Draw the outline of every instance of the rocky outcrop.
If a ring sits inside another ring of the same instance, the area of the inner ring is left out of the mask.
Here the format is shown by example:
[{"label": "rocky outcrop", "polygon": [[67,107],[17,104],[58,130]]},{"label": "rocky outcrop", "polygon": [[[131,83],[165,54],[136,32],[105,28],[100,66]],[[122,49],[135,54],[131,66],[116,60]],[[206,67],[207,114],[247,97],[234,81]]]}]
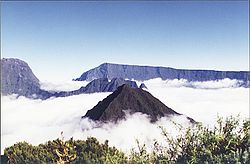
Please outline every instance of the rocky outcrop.
[{"label": "rocky outcrop", "polygon": [[[133,114],[137,112],[143,113],[148,115],[152,122],[154,122],[158,120],[158,118],[163,117],[177,115],[181,115],[162,103],[161,101],[154,97],[148,92],[142,89],[138,88],[132,88],[128,85],[125,84],[121,86],[115,91],[103,100],[101,101],[94,107],[90,110],[89,109],[84,117],[87,117],[95,121],[107,122],[111,121],[112,122],[117,122],[117,121],[125,118],[125,114],[128,112],[129,114]],[[191,122],[195,122],[192,118],[188,118]]]},{"label": "rocky outcrop", "polygon": [[139,85],[139,88],[144,89],[148,89],[144,83],[141,83],[140,87]]},{"label": "rocky outcrop", "polygon": [[12,58],[4,58],[2,59],[1,60],[1,92],[3,95],[16,94],[20,96],[24,96],[30,98],[40,98],[47,97],[49,93],[40,89],[39,79],[35,76],[27,63],[21,60]]},{"label": "rocky outcrop", "polygon": [[250,77],[250,71],[226,71],[204,70],[192,70],[176,69],[168,67],[158,67],[146,66],[126,65],[116,64],[104,63],[99,66],[88,71],[83,73],[80,77],[74,80],[81,81],[88,80],[90,81],[94,79],[101,78],[107,78],[109,79],[116,78],[131,79],[143,81],[155,78],[160,78],[164,80],[169,79],[185,79],[189,81],[201,81],[220,80],[226,78],[239,80],[243,81],[243,85],[249,87],[250,85],[249,81]]}]

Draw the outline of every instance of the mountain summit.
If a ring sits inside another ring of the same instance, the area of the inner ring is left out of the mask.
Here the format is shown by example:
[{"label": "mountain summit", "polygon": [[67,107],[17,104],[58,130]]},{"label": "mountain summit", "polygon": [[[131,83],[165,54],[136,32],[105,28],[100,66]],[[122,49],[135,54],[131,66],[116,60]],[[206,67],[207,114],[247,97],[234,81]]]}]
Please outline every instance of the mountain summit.
[{"label": "mountain summit", "polygon": [[[143,113],[148,115],[152,123],[158,120],[158,118],[166,116],[177,115],[181,115],[162,103],[161,101],[154,97],[148,92],[142,89],[138,88],[132,88],[128,85],[125,84],[121,86],[115,91],[103,100],[101,101],[94,107],[90,110],[89,109],[84,117],[87,117],[93,120],[96,120],[104,122],[113,121],[111,122],[116,122],[121,119],[125,118],[126,113],[133,114],[137,112]],[[192,122],[194,122],[194,120],[190,118],[187,118]]]},{"label": "mountain summit", "polygon": [[40,86],[38,78],[35,76],[27,63],[21,60],[12,58],[5,58],[1,59],[1,93],[4,95],[13,94],[17,94],[22,96],[31,97],[33,96],[31,95],[37,94],[40,90]]},{"label": "mountain summit", "polygon": [[250,79],[250,71],[226,71],[204,70],[194,70],[180,69],[176,69],[168,67],[160,67],[146,66],[128,65],[114,64],[108,63],[104,63],[99,66],[88,71],[83,73],[80,77],[74,80],[81,81],[87,80],[90,81],[99,78],[106,78],[110,79],[115,78],[132,79],[142,81],[151,79],[156,78],[160,78],[164,80],[169,79],[185,79],[189,81],[201,81],[220,80],[226,78],[239,80],[243,81],[243,86],[250,87],[249,79]]}]

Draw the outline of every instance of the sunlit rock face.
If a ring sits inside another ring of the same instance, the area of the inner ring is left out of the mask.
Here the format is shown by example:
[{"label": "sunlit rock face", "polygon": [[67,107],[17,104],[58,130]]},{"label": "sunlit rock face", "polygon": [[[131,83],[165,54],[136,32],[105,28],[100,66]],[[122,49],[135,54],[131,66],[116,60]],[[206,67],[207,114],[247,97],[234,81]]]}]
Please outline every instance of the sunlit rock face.
[{"label": "sunlit rock face", "polygon": [[100,78],[109,78],[107,79],[117,78],[132,79],[142,81],[151,79],[156,78],[160,78],[164,80],[169,79],[185,79],[189,81],[202,81],[219,80],[227,78],[230,79],[242,80],[242,86],[249,87],[250,71],[226,71],[204,70],[194,70],[176,69],[168,67],[159,67],[145,66],[127,65],[104,63],[99,66],[88,71],[83,73],[80,77],[74,80],[81,81],[87,80],[89,81]]},{"label": "sunlit rock face", "polygon": [[47,91],[40,88],[40,83],[37,77],[33,73],[31,69],[27,63],[19,59],[9,58],[2,58],[1,61],[1,93],[4,95],[16,94],[19,96],[24,96],[29,98],[33,98],[46,99],[52,97],[63,97],[82,94],[84,93],[107,92],[112,92],[116,90],[120,86],[124,84],[128,84],[131,88],[138,88],[136,82],[128,80],[125,80],[121,78],[114,78],[110,81],[108,78],[104,78],[96,79],[90,82],[86,87],[82,87],[76,90],[64,92],[57,92]]},{"label": "sunlit rock face", "polygon": [[1,92],[3,95],[16,94],[23,96],[30,97],[34,96],[40,92],[40,86],[38,78],[34,75],[31,69],[27,63],[23,61],[18,59],[10,58],[6,59],[5,58],[1,59]]}]

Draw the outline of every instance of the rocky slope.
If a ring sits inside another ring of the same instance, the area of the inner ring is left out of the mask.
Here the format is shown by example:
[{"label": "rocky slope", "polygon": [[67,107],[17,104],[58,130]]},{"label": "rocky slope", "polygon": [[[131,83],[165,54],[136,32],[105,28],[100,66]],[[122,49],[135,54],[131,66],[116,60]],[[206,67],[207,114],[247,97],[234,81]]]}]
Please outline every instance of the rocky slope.
[{"label": "rocky slope", "polygon": [[138,88],[137,84],[133,81],[127,80],[120,78],[114,78],[110,81],[106,78],[95,79],[89,83],[86,87],[82,87],[77,90],[65,92],[57,92],[47,91],[40,88],[40,84],[38,79],[33,73],[31,69],[27,63],[21,60],[17,59],[10,58],[6,59],[1,59],[1,93],[4,95],[16,94],[19,96],[24,96],[30,98],[47,99],[51,97],[63,97],[81,94],[85,93],[104,92],[112,92],[116,90],[120,86],[124,84],[128,84],[130,86],[134,88]]},{"label": "rocky slope", "polygon": [[[158,120],[158,118],[168,116],[177,115],[181,115],[165,105],[160,101],[156,98],[154,97],[148,92],[142,89],[138,88],[132,88],[128,85],[125,84],[121,86],[115,91],[103,100],[101,101],[94,107],[90,110],[88,110],[85,116],[84,116],[96,121],[108,122],[109,121],[116,122],[121,119],[124,119],[127,112],[130,114],[135,114],[133,113],[139,112],[145,114],[147,114],[150,118],[151,122],[154,122]],[[192,118],[188,118],[191,122],[195,122]]]},{"label": "rocky slope", "polygon": [[21,60],[12,58],[4,58],[2,59],[1,60],[1,92],[3,95],[16,94],[20,96],[24,96],[30,98],[42,98],[47,97],[48,92],[40,89],[39,79],[35,76],[27,63]]},{"label": "rocky slope", "polygon": [[226,71],[204,70],[193,70],[177,69],[166,67],[139,66],[133,65],[126,65],[116,64],[104,63],[99,66],[88,71],[83,73],[80,77],[74,80],[80,81],[87,80],[91,80],[99,78],[106,78],[110,79],[120,77],[120,78],[129,79],[139,80],[143,81],[144,80],[148,80],[154,78],[160,78],[164,80],[169,79],[185,79],[189,81],[201,81],[218,80],[226,78],[239,80],[243,80],[243,85],[249,87],[250,85],[249,81],[250,77],[250,71]]},{"label": "rocky slope", "polygon": [[80,89],[72,91],[66,92],[57,92],[52,95],[55,97],[62,97],[76,95],[84,93],[88,93],[103,92],[111,92],[115,91],[118,87],[124,84],[126,84],[133,88],[138,88],[136,82],[128,80],[125,80],[121,78],[114,78],[110,81],[106,78],[99,78],[101,79],[96,79],[92,81],[85,87],[81,87]]}]

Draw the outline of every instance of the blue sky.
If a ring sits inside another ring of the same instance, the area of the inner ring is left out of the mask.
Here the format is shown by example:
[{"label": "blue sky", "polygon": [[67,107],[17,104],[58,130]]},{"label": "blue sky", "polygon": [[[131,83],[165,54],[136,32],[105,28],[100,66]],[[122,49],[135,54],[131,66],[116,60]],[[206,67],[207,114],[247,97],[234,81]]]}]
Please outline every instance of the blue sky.
[{"label": "blue sky", "polygon": [[203,2],[199,1],[177,2],[170,1],[160,2],[133,2],[129,1],[119,2],[83,2],[2,2],[1,9],[1,31],[2,57],[13,57],[25,60],[32,68],[34,73],[42,80],[62,80],[75,78],[85,71],[106,62],[129,64],[160,66],[165,66],[177,68],[198,69],[239,70],[248,70],[249,42],[248,25],[248,2],[226,1],[211,1]]}]

